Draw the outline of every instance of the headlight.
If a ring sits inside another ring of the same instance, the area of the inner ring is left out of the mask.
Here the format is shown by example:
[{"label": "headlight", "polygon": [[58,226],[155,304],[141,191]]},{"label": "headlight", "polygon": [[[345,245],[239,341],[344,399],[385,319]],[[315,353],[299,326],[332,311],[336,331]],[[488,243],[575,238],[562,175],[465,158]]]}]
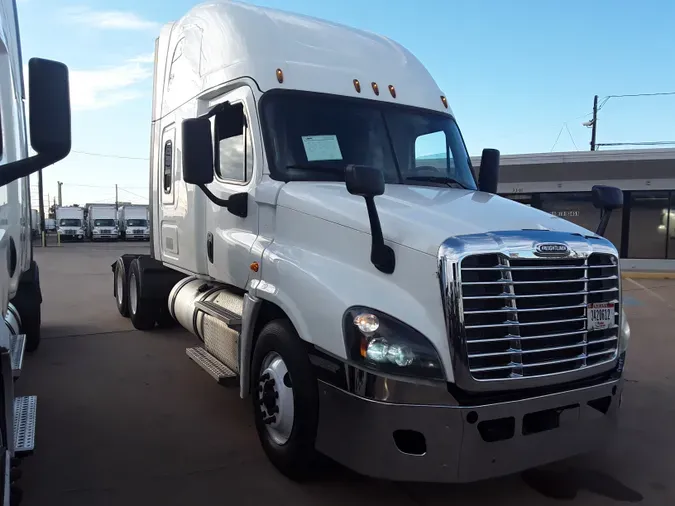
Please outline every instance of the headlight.
[{"label": "headlight", "polygon": [[387,374],[417,377],[429,379],[445,379],[444,373],[438,353],[430,341],[415,329],[388,315],[366,307],[352,307],[345,313],[343,324],[348,357],[354,362],[367,368]]},{"label": "headlight", "polygon": [[626,351],[630,340],[631,330],[625,313],[622,308],[621,322],[621,326],[619,340],[619,354],[620,354]]}]

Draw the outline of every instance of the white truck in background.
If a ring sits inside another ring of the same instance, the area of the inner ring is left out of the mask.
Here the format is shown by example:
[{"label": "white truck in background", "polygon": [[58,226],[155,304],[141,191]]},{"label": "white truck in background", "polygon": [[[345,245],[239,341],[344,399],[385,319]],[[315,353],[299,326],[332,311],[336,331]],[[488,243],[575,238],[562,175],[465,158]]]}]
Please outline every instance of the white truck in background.
[{"label": "white truck in background", "polygon": [[[459,483],[508,474],[584,452],[611,438],[618,417],[629,328],[622,309],[618,252],[602,235],[612,210],[623,205],[619,189],[594,187],[595,204],[601,209],[601,227],[594,233],[557,217],[497,196],[499,151],[484,150],[477,179],[448,100],[423,65],[408,50],[387,38],[312,18],[231,2],[201,4],[163,28],[156,42],[151,127],[150,190],[151,254],[124,254],[112,266],[117,309],[138,329],[148,330],[177,321],[204,343],[185,352],[220,383],[237,386],[242,398],[249,397],[260,442],[269,459],[284,475],[299,479],[312,475],[317,451],[363,474],[392,480]],[[443,153],[443,164],[428,165],[425,155]]]},{"label": "white truck in background", "polygon": [[[40,342],[41,304],[42,300],[38,267],[32,256],[30,175],[64,158],[69,153],[71,144],[70,103],[67,66],[57,62],[34,58],[28,61],[28,87],[24,87],[24,76],[16,5],[14,0],[0,0],[0,81],[0,208],[0,283],[0,310],[4,315],[5,325],[0,326],[0,474],[0,503],[4,506],[17,506],[21,500],[19,458],[32,452],[34,448],[36,405],[36,396],[15,397],[15,380],[21,373],[24,351],[36,351]],[[25,109],[26,93],[28,94],[30,132],[27,132]],[[28,147],[28,137],[35,153],[31,157]]]},{"label": "white truck in background", "polygon": [[91,204],[88,208],[88,232],[90,240],[94,241],[99,240],[111,240],[116,241],[119,237],[119,231],[117,219],[117,209],[115,204]]},{"label": "white truck in background", "polygon": [[61,241],[76,240],[83,241],[85,237],[84,209],[76,206],[61,206],[56,208],[56,217],[57,231]]},{"label": "white truck in background", "polygon": [[142,205],[124,205],[119,208],[117,216],[120,234],[123,239],[128,241],[137,240],[144,240],[146,241],[150,239],[150,231],[148,219],[148,206]]}]

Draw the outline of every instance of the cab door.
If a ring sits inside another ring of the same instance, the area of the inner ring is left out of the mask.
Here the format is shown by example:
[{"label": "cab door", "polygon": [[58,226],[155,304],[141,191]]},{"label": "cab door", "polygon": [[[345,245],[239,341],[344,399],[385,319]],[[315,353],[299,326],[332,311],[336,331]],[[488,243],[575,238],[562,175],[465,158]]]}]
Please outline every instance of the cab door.
[{"label": "cab door", "polygon": [[230,103],[225,107],[219,107],[219,112],[211,118],[213,131],[214,147],[214,180],[208,187],[218,198],[225,199],[237,193],[248,193],[247,217],[240,217],[209,201],[206,205],[206,235],[203,239],[205,247],[209,275],[218,280],[240,288],[245,288],[250,274],[251,249],[258,234],[258,209],[253,197],[256,181],[261,172],[262,152],[254,98],[250,89],[245,85],[210,102],[216,108],[217,104]]}]

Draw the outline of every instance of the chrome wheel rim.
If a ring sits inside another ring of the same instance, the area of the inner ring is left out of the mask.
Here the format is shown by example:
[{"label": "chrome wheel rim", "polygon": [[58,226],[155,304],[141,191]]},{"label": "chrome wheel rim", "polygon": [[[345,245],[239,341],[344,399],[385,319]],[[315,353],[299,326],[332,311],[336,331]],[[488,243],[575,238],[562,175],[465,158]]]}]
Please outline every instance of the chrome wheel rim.
[{"label": "chrome wheel rim", "polygon": [[137,308],[137,301],[138,297],[137,293],[136,280],[135,274],[132,272],[130,276],[129,283],[129,299],[130,309],[133,314],[136,314]]},{"label": "chrome wheel rim", "polygon": [[292,384],[287,367],[281,356],[275,352],[269,352],[263,360],[258,385],[258,401],[264,423],[268,434],[273,442],[280,446],[286,444],[290,437],[294,422],[294,401]]},{"label": "chrome wheel rim", "polygon": [[123,302],[124,277],[121,269],[116,269],[116,287],[118,304],[121,306]]}]

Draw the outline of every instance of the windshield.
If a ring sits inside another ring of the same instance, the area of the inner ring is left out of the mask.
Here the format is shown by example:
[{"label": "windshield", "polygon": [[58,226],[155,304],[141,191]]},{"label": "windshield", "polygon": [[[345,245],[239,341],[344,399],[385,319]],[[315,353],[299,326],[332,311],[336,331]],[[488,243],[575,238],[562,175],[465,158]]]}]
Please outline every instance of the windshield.
[{"label": "windshield", "polygon": [[59,223],[60,227],[77,227],[81,226],[81,220],[77,219],[61,219]]},{"label": "windshield", "polygon": [[449,184],[455,181],[464,188],[477,189],[467,152],[457,125],[451,116],[430,111],[365,100],[346,100],[340,97],[307,93],[277,93],[267,95],[263,103],[263,117],[272,174],[281,180],[344,180],[344,168],[350,164],[373,166],[382,169],[386,184]]},{"label": "windshield", "polygon": [[147,220],[143,219],[131,219],[127,220],[127,226],[134,227],[146,227],[147,225]]},{"label": "windshield", "polygon": [[94,220],[94,226],[97,227],[111,227],[115,226],[115,220],[113,219],[98,219]]}]

